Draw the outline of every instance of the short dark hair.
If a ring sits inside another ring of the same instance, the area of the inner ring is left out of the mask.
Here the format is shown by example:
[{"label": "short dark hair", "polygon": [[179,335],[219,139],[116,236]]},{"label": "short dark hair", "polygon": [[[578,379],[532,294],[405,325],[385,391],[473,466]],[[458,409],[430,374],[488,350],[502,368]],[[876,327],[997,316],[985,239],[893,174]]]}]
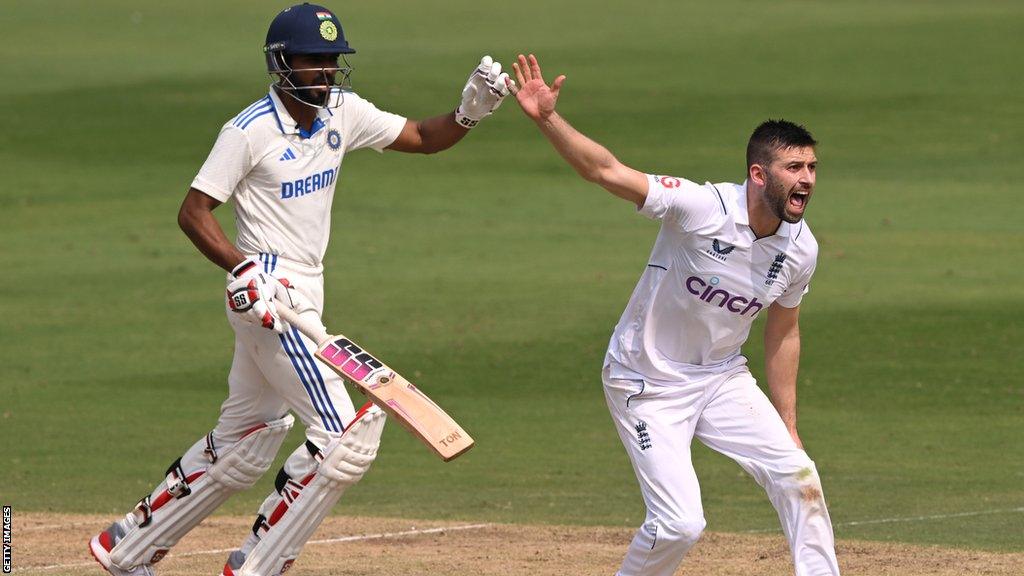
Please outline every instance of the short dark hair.
[{"label": "short dark hair", "polygon": [[805,127],[782,119],[776,120],[769,119],[758,126],[751,135],[748,144],[746,154],[747,169],[756,163],[765,166],[771,162],[776,151],[794,147],[813,147],[818,143]]}]

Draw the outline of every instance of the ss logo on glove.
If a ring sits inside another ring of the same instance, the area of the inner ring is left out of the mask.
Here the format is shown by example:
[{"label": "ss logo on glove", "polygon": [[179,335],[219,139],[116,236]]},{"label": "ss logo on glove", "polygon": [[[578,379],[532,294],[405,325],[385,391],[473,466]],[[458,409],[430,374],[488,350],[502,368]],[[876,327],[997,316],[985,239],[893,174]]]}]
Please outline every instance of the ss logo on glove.
[{"label": "ss logo on glove", "polygon": [[227,304],[233,312],[241,314],[243,319],[251,323],[256,324],[282,334],[286,327],[281,321],[276,309],[275,297],[280,291],[286,295],[287,287],[274,277],[269,278],[260,273],[255,275],[238,279],[230,283],[227,288]]}]

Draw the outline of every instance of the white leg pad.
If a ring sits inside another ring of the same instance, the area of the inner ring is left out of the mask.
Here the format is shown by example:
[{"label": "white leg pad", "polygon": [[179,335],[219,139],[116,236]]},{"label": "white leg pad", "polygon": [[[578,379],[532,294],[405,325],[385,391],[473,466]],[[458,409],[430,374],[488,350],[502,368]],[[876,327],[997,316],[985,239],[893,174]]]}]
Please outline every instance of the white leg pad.
[{"label": "white leg pad", "polygon": [[156,563],[189,531],[197,525],[232,495],[253,485],[270,467],[294,420],[293,416],[287,415],[281,418],[256,427],[230,446],[216,449],[205,439],[200,441],[183,456],[182,461],[188,461],[192,470],[183,478],[184,471],[180,463],[157,492],[143,500],[136,509],[121,521],[125,534],[110,551],[110,561],[123,570]]},{"label": "white leg pad", "polygon": [[287,570],[297,557],[303,546],[348,487],[358,482],[368,469],[376,456],[386,416],[377,406],[369,405],[363,409],[340,437],[333,439],[323,452],[324,456],[316,470],[298,483],[302,488],[282,500],[267,520],[268,528],[252,551],[247,555],[245,563],[235,572],[235,576],[275,576]]}]

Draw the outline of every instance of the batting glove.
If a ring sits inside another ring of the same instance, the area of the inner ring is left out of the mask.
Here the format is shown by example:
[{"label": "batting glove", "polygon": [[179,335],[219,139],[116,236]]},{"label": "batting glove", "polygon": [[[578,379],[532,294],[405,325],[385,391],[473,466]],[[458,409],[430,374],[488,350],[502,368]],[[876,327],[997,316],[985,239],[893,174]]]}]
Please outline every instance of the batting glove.
[{"label": "batting glove", "polygon": [[272,277],[279,285],[276,291],[276,295],[278,306],[282,303],[290,308],[297,314],[301,315],[309,311],[317,311],[311,300],[298,289],[286,278],[280,278]]},{"label": "batting glove", "polygon": [[279,287],[281,292],[287,294],[288,290],[280,287],[284,285],[275,278],[259,273],[254,275],[239,278],[228,284],[226,292],[228,306],[234,312],[241,314],[244,320],[271,330],[278,333],[283,333],[287,327],[279,317],[274,299],[278,292]]},{"label": "batting glove", "polygon": [[231,270],[232,277],[237,280],[254,277],[260,273],[261,265],[255,260],[251,258],[247,258]]},{"label": "batting glove", "polygon": [[456,111],[456,122],[467,129],[472,128],[498,108],[509,93],[509,88],[506,82],[508,75],[501,72],[501,64],[495,61],[489,56],[484,56],[481,60],[479,65],[470,75],[462,92],[462,100]]}]

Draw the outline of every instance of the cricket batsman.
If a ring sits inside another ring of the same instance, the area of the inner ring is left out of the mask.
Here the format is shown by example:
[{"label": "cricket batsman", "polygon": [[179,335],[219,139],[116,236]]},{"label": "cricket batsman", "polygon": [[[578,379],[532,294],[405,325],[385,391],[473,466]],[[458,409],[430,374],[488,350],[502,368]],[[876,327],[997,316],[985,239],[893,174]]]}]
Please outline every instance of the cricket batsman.
[{"label": "cricket batsman", "polygon": [[[417,122],[383,111],[347,88],[351,69],[344,57],[353,53],[336,14],[324,7],[306,3],[283,10],[269,24],[264,51],[272,84],[268,92],[224,124],[209,155],[187,193],[177,218],[181,228],[204,256],[227,272],[226,312],[235,336],[234,358],[228,379],[228,394],[215,427],[168,466],[166,477],[127,514],[91,539],[90,550],[102,567],[115,576],[156,574],[153,566],[188,532],[234,494],[253,485],[268,470],[296,416],[305,428],[305,442],[294,450],[276,476],[275,488],[259,509],[250,533],[226,561],[222,575],[275,576],[288,570],[313,532],[347,488],[360,480],[376,457],[385,414],[369,403],[357,411],[337,373],[322,368],[314,358],[315,344],[279,319],[277,299],[320,327],[324,303],[323,258],[328,242],[332,205],[345,154],[362,148],[432,154],[458,143],[478,122],[498,108],[509,89],[500,64],[485,56],[468,78],[456,111]],[[238,231],[235,243],[229,242],[212,211],[231,199]]]},{"label": "cricket batsman", "polygon": [[[814,191],[817,161],[814,140],[807,130],[790,122],[770,120],[755,128],[746,152],[746,180],[742,183],[698,184],[679,177],[645,174],[623,164],[606,149],[577,131],[554,110],[565,76],[546,84],[536,57],[520,55],[514,66],[519,89],[510,84],[523,111],[581,177],[636,205],[641,214],[662,224],[645,269],[610,339],[602,374],[607,405],[635,471],[647,510],[645,521],[634,536],[618,574],[622,576],[671,576],[706,527],[698,482],[691,460],[692,438],[733,459],[763,487],[777,511],[799,576],[839,575],[832,529],[816,467],[803,449],[797,430],[796,381],[800,349],[799,306],[815,268],[818,246],[803,216]],[[740,350],[760,312],[767,314],[765,333],[766,376],[770,400],[758,387]]]}]

